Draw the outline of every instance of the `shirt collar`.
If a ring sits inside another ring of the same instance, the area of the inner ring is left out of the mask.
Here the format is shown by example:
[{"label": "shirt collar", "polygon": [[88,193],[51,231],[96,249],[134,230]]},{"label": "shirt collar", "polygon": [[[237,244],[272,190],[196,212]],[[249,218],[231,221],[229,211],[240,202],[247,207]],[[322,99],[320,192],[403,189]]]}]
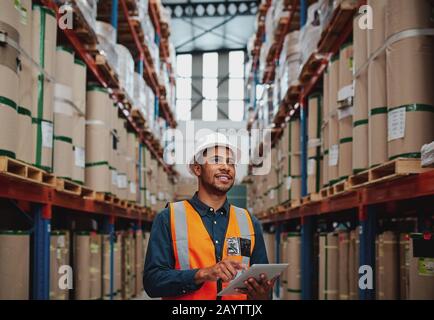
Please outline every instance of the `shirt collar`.
[{"label": "shirt collar", "polygon": [[[189,202],[191,203],[194,208],[202,217],[206,215],[211,213],[214,214],[214,212],[210,210],[211,208],[200,200],[198,197],[197,191]],[[227,199],[227,197],[222,207],[217,209],[216,211],[219,212],[223,212],[225,216],[229,213],[230,205]]]}]

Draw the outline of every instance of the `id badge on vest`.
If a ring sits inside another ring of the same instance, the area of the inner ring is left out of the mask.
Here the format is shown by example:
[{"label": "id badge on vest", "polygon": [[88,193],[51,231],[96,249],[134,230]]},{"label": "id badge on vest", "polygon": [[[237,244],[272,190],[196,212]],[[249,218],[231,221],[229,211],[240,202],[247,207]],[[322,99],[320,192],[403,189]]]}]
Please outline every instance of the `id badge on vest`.
[{"label": "id badge on vest", "polygon": [[251,240],[243,238],[236,237],[226,238],[227,244],[227,256],[239,256],[250,257],[251,255]]}]

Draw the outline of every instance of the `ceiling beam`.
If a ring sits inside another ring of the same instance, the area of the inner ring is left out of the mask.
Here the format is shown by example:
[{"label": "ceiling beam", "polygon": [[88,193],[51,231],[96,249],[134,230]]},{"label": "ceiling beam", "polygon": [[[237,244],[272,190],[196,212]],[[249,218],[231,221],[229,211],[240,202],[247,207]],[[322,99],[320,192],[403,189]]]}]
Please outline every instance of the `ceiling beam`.
[{"label": "ceiling beam", "polygon": [[205,2],[197,2],[173,3],[167,2],[162,4],[170,10],[172,19],[190,17],[188,18],[196,17],[222,17],[236,15],[243,15],[247,16],[256,15],[260,1],[258,0],[247,0],[243,1],[227,1]]}]

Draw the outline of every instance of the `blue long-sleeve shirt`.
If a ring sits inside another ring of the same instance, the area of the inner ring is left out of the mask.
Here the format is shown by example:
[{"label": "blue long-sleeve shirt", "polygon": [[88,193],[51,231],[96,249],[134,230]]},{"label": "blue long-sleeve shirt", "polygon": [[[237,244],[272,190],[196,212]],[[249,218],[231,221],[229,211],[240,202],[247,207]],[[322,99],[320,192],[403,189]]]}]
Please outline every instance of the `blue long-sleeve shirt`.
[{"label": "blue long-sleeve shirt", "polygon": [[[148,246],[144,269],[143,282],[146,293],[152,298],[159,297],[173,297],[189,293],[194,291],[200,289],[201,285],[195,285],[194,278],[198,269],[186,270],[175,270],[175,259],[172,244],[170,225],[170,210],[166,206],[156,217],[153,223]],[[214,210],[199,200],[196,193],[189,202],[200,215],[204,224],[214,243],[219,256],[217,258],[221,258],[227,226],[228,226],[230,205],[226,199],[223,206],[214,212]],[[255,234],[255,244],[250,259],[250,264],[267,264],[268,260],[261,225],[255,217],[251,215]]]}]

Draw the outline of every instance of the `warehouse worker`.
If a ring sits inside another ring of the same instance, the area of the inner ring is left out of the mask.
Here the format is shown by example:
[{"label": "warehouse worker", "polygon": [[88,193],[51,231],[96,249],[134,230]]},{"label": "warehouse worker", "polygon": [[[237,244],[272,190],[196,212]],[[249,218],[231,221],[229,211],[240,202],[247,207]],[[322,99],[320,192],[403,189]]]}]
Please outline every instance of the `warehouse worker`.
[{"label": "warehouse worker", "polygon": [[[189,164],[189,170],[198,180],[198,190],[191,200],[171,203],[155,217],[150,236],[143,277],[144,289],[150,297],[191,300],[197,299],[216,300],[218,292],[234,279],[237,273],[251,265],[268,263],[263,235],[259,221],[245,210],[229,204],[226,195],[233,185],[235,177],[235,158],[240,158],[240,150],[231,144],[223,134],[213,133],[200,139],[196,145],[196,149]],[[256,280],[252,278],[245,282],[247,289],[238,289],[238,295],[222,297],[224,299],[250,299],[255,300],[270,299],[274,281],[267,279],[265,275],[261,275],[261,279]]]}]

